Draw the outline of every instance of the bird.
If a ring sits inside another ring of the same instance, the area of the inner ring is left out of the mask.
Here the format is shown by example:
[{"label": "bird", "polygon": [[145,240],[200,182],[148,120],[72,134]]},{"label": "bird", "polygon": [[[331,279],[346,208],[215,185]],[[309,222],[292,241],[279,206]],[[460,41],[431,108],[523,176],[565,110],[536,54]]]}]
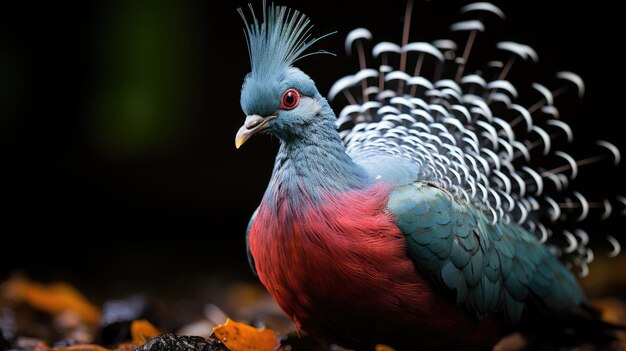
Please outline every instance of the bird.
[{"label": "bird", "polygon": [[[294,65],[301,58],[329,52],[308,50],[329,34],[313,38],[311,20],[298,10],[263,2],[261,12],[240,9],[251,67],[244,79],[239,103],[246,117],[234,140],[237,149],[258,133],[276,137],[280,144],[268,186],[246,229],[246,242],[251,268],[297,329],[356,350],[373,350],[379,343],[401,350],[478,350],[491,348],[505,334],[518,329],[527,333],[574,329],[601,335],[614,327],[602,321],[580,287],[575,275],[587,275],[594,256],[592,237],[580,225],[593,216],[605,220],[624,213],[625,198],[591,200],[572,187],[581,167],[605,160],[618,164],[621,151],[606,139],[595,142],[599,155],[576,160],[564,146],[572,142],[573,130],[561,117],[555,101],[562,95],[584,96],[585,85],[580,76],[570,71],[557,72],[554,78],[561,86],[555,89],[534,81],[526,91],[507,78],[518,62],[536,62],[538,55],[531,46],[511,41],[496,42],[499,59],[473,64],[470,55],[478,34],[484,32],[487,18],[505,18],[503,10],[488,2],[474,2],[461,7],[462,19],[450,26],[451,33],[466,40],[409,41],[412,2],[408,1],[400,43],[380,42],[365,50],[373,35],[365,27],[352,30],[345,39],[346,52],[356,51],[359,64],[357,71],[337,80],[324,97],[311,77]],[[620,243],[613,235],[601,236],[611,256],[619,255]],[[335,113],[329,102],[344,99],[340,113]],[[522,104],[535,97],[535,104]]]}]

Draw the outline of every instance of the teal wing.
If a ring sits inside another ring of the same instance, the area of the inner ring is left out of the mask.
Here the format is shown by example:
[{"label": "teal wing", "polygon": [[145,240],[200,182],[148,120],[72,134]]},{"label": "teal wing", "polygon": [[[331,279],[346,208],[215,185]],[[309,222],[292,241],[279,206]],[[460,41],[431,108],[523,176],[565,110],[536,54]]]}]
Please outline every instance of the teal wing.
[{"label": "teal wing", "polygon": [[409,254],[419,269],[433,281],[455,293],[457,304],[466,308],[481,320],[490,316],[501,316],[513,324],[519,320],[525,308],[537,308],[549,314],[564,316],[586,301],[574,277],[554,255],[529,232],[517,225],[501,223],[492,225],[481,211],[457,200],[446,191],[431,185],[419,182],[398,187],[391,193],[387,208],[395,217],[396,223],[406,236]]},{"label": "teal wing", "polygon": [[258,275],[256,271],[254,259],[250,251],[249,238],[250,231],[258,213],[259,209],[258,207],[253,213],[248,223],[246,231],[246,237],[245,239],[248,262],[252,270],[255,275]]}]

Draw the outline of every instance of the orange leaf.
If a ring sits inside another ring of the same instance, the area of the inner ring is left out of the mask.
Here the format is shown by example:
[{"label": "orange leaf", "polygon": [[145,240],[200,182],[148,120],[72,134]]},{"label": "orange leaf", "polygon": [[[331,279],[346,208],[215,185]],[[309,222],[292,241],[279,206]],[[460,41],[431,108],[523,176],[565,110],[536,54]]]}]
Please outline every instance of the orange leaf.
[{"label": "orange leaf", "polygon": [[258,329],[248,325],[234,321],[228,318],[225,323],[217,326],[213,328],[213,332],[218,339],[223,343],[232,351],[275,351],[280,345],[277,334],[272,330],[264,328]]},{"label": "orange leaf", "polygon": [[145,344],[149,338],[153,338],[161,334],[159,330],[152,324],[146,320],[136,320],[131,323],[131,328],[132,343],[138,346]]},{"label": "orange leaf", "polygon": [[38,283],[32,282],[24,278],[16,277],[6,282],[4,286],[4,290],[9,297],[25,302],[34,308],[55,315],[68,311],[75,312],[84,322],[94,325],[100,322],[100,312],[98,308],[93,305],[77,290],[69,284],[61,283],[53,283],[46,285]]}]

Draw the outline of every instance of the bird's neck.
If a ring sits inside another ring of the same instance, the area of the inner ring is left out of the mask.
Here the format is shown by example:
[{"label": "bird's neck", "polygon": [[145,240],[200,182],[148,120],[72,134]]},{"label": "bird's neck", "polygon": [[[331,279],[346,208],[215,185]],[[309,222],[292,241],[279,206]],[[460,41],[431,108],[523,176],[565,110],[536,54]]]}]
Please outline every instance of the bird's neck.
[{"label": "bird's neck", "polygon": [[348,154],[335,128],[333,118],[323,118],[317,126],[312,126],[305,137],[282,141],[277,155],[271,180],[264,200],[275,203],[286,201],[292,205],[297,206],[320,202],[328,195],[337,194],[351,190],[364,189],[373,183],[363,168],[356,164]]}]

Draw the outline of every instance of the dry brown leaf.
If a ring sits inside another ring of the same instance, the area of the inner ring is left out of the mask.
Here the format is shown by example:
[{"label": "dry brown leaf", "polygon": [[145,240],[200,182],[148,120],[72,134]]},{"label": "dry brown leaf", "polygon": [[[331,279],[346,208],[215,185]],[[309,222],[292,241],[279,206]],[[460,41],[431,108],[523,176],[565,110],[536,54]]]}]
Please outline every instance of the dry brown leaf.
[{"label": "dry brown leaf", "polygon": [[135,345],[140,346],[145,344],[149,338],[156,337],[162,333],[152,324],[146,320],[136,320],[131,323],[131,329],[132,343]]},{"label": "dry brown leaf", "polygon": [[3,292],[10,298],[25,302],[34,308],[54,315],[58,315],[64,312],[71,311],[75,313],[86,323],[93,325],[99,323],[101,314],[99,309],[88,301],[80,292],[70,285],[65,283],[52,283],[46,285],[30,281],[22,277],[15,277],[6,282],[3,287]]},{"label": "dry brown leaf", "polygon": [[243,323],[236,322],[228,318],[224,324],[216,326],[213,330],[215,337],[228,347],[232,351],[275,351],[280,345],[278,335],[272,330],[265,328],[258,329]]}]

